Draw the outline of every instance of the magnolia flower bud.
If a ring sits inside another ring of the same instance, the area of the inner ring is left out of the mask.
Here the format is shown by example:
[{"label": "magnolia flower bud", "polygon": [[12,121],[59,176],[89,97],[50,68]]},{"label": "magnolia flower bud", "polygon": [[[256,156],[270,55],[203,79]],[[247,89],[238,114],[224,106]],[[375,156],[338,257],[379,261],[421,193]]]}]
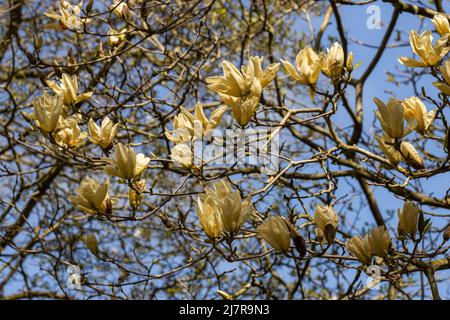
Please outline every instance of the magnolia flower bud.
[{"label": "magnolia flower bud", "polygon": [[150,158],[146,157],[142,153],[136,154],[133,149],[129,146],[125,146],[119,142],[116,146],[115,155],[115,159],[111,160],[107,159],[109,165],[105,166],[104,169],[108,174],[127,180],[132,179],[140,175],[147,166],[150,161]]},{"label": "magnolia flower bud", "polygon": [[432,20],[437,32],[440,36],[443,36],[450,33],[450,26],[449,21],[446,16],[439,14],[436,15],[435,14]]},{"label": "magnolia flower bud", "polygon": [[260,236],[265,240],[276,250],[280,252],[285,252],[289,250],[290,246],[290,232],[282,217],[280,215],[275,217],[270,217],[264,221],[258,226],[257,231]]},{"label": "magnolia flower bud", "polygon": [[414,130],[417,125],[417,121],[414,119],[410,119],[407,123],[407,128],[404,127],[404,108],[400,100],[390,98],[386,106],[380,99],[374,97],[374,101],[379,109],[375,113],[384,131],[390,138],[394,139],[398,139],[402,138],[407,135]]},{"label": "magnolia flower bud", "polygon": [[88,99],[92,96],[93,92],[88,92],[78,95],[78,84],[76,75],[70,76],[64,73],[62,76],[61,81],[59,85],[54,81],[47,81],[48,86],[56,93],[63,96],[65,105],[75,104],[83,101]]},{"label": "magnolia flower bud", "polygon": [[417,121],[417,125],[416,129],[418,132],[423,134],[428,128],[433,121],[436,114],[435,109],[427,113],[426,107],[422,101],[417,97],[413,96],[402,101],[404,109],[404,115],[406,120],[414,119]]},{"label": "magnolia flower bud", "polygon": [[350,52],[348,55],[346,63],[346,68],[348,72],[352,72],[354,67],[354,56],[353,52]]},{"label": "magnolia flower bud", "polygon": [[87,213],[92,214],[100,213],[102,214],[106,214],[108,210],[108,206],[107,202],[109,201],[110,205],[112,205],[112,201],[108,194],[109,186],[109,182],[108,178],[103,184],[100,184],[95,180],[87,176],[81,181],[80,187],[75,190],[78,195],[72,195],[68,197],[71,203],[81,210]]},{"label": "magnolia flower bud", "polygon": [[42,132],[46,133],[50,133],[54,132],[57,127],[60,116],[63,110],[63,99],[60,95],[53,96],[46,92],[44,92],[43,95],[37,98],[33,102],[34,113],[31,117],[35,120],[36,125]]},{"label": "magnolia flower bud", "polygon": [[384,258],[388,255],[388,251],[390,248],[392,244],[389,234],[385,226],[381,226],[371,230],[371,232],[369,238],[370,243],[374,253],[376,255],[379,257]]},{"label": "magnolia flower bud", "polygon": [[446,95],[450,95],[450,60],[446,60],[439,69],[443,77],[444,81],[445,82],[433,82],[433,85]]},{"label": "magnolia flower bud", "polygon": [[242,225],[247,219],[253,207],[249,200],[242,202],[240,197],[239,192],[231,192],[226,195],[223,199],[219,199],[222,220],[225,230],[231,233],[237,233]]},{"label": "magnolia flower bud", "polygon": [[347,239],[346,245],[347,249],[362,263],[368,265],[371,263],[372,253],[373,250],[371,245],[370,242],[368,235],[365,235],[364,239],[359,236],[355,236],[348,240]]},{"label": "magnolia flower bud", "polygon": [[322,70],[330,79],[336,80],[341,77],[342,71],[344,64],[344,52],[342,46],[337,42],[335,42],[330,49],[327,49],[327,53],[324,57],[322,65]]},{"label": "magnolia flower bud", "polygon": [[281,60],[289,76],[293,79],[303,84],[308,85],[315,85],[320,74],[322,67],[322,60],[321,56],[314,51],[311,47],[306,47],[300,51],[296,57],[296,68],[288,61]]},{"label": "magnolia flower bud", "polygon": [[323,206],[317,205],[315,210],[314,221],[315,223],[321,231],[328,243],[331,244],[334,242],[334,238],[336,233],[338,221],[338,217],[336,213],[331,206],[327,205],[328,206]]},{"label": "magnolia flower bud", "polygon": [[91,142],[99,146],[104,150],[109,150],[112,146],[113,140],[116,134],[118,126],[118,123],[114,124],[107,116],[102,120],[101,127],[97,126],[93,119],[90,119],[88,123],[89,139]]},{"label": "magnolia flower bud", "polygon": [[197,213],[202,227],[209,238],[214,239],[219,238],[223,231],[223,227],[220,208],[216,204],[214,200],[210,196],[203,194],[198,197],[197,204]]},{"label": "magnolia flower bud", "polygon": [[406,57],[401,57],[397,60],[402,64],[408,67],[431,67],[437,65],[443,57],[447,54],[450,49],[447,45],[448,38],[448,34],[446,34],[436,41],[435,45],[432,44],[433,38],[432,32],[430,30],[424,31],[420,36],[415,30],[411,31],[409,36],[410,44],[415,54],[419,55],[420,61],[412,58]]},{"label": "magnolia flower bud", "polygon": [[400,145],[400,152],[402,156],[404,161],[409,165],[415,169],[423,169],[425,168],[424,161],[412,144],[408,142],[404,141],[402,141]]},{"label": "magnolia flower bud", "polygon": [[418,219],[420,209],[413,203],[409,201],[405,201],[404,205],[402,210],[398,209],[398,235],[410,235],[413,239],[417,231]]},{"label": "magnolia flower bud", "polygon": [[142,201],[143,197],[143,193],[146,189],[146,182],[144,179],[140,179],[133,182],[133,188],[131,188],[130,186],[128,195],[129,199],[129,203],[132,208],[136,210],[139,206]]}]

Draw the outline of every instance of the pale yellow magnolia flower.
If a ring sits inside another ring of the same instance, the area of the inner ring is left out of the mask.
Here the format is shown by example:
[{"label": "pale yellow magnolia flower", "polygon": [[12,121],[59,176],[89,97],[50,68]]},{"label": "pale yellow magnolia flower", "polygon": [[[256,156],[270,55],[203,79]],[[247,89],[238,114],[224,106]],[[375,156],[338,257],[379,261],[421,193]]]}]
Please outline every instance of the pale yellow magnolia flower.
[{"label": "pale yellow magnolia flower", "polygon": [[[251,91],[252,87],[258,86],[260,92],[262,90],[260,81],[255,76],[255,71],[254,64],[250,61],[247,65],[242,67],[242,72],[231,63],[231,62],[224,60],[222,64],[223,70],[223,76],[214,76],[206,78],[207,86],[212,91],[236,97],[244,97]],[[257,91],[254,88],[253,91]]]},{"label": "pale yellow magnolia flower", "polygon": [[334,209],[330,205],[324,206],[317,205],[315,210],[314,221],[322,233],[325,237],[328,243],[333,243],[335,234],[337,229],[338,221],[338,216]]},{"label": "pale yellow magnolia flower", "polygon": [[[249,63],[248,65],[243,67],[244,71],[251,63],[253,65],[254,75],[255,78],[259,80],[260,83],[262,88],[264,88],[268,86],[276,76],[278,72],[280,67],[280,63],[274,63],[269,65],[266,70],[262,70],[263,57],[259,57],[255,56],[250,58]],[[244,73],[245,75],[245,70]]]},{"label": "pale yellow magnolia flower", "polygon": [[218,238],[221,236],[223,229],[223,225],[221,217],[221,213],[220,209],[216,204],[214,200],[209,196],[205,194],[201,194],[198,198],[197,203],[197,213],[202,227],[209,238],[214,239]]},{"label": "pale yellow magnolia flower", "polygon": [[443,93],[447,95],[450,95],[450,60],[446,60],[440,68],[440,70],[444,79],[444,82],[433,82],[433,85],[437,88]]},{"label": "pale yellow magnolia flower", "polygon": [[258,109],[260,100],[260,94],[254,95],[250,95],[244,98],[238,98],[230,96],[224,94],[220,94],[222,102],[228,106],[231,107],[234,119],[237,121],[239,125],[244,126],[248,125],[252,117]]},{"label": "pale yellow magnolia flower", "polygon": [[360,236],[355,236],[348,240],[347,239],[346,246],[347,248],[352,254],[354,256],[362,263],[368,265],[372,262],[371,261],[373,249],[370,242],[369,237],[368,235],[365,235],[364,239]]},{"label": "pale yellow magnolia flower", "polygon": [[47,133],[51,133],[55,131],[57,127],[60,116],[63,110],[63,98],[58,95],[52,95],[44,91],[43,95],[35,99],[33,102],[34,113],[32,117],[35,121],[36,125],[42,132]]},{"label": "pale yellow magnolia flower", "polygon": [[418,206],[412,202],[408,201],[405,201],[403,208],[398,210],[398,234],[401,236],[408,234],[412,237],[414,237],[417,231],[417,227],[419,214],[420,210]]},{"label": "pale yellow magnolia flower", "polygon": [[59,14],[53,10],[51,10],[43,14],[46,16],[53,19],[58,20],[59,24],[48,24],[47,27],[57,30],[65,29],[80,30],[84,24],[88,23],[88,19],[81,19],[80,16],[82,8],[83,2],[82,0],[78,5],[71,5],[68,1],[62,0],[59,5]]},{"label": "pale yellow magnolia flower", "polygon": [[394,140],[390,138],[385,134],[381,137],[377,135],[375,135],[375,137],[378,142],[379,147],[380,147],[388,158],[389,162],[393,165],[395,166],[399,164],[403,159],[401,153],[395,149],[394,144]]},{"label": "pale yellow magnolia flower", "polygon": [[419,56],[420,60],[416,60],[412,58],[406,57],[401,57],[397,60],[402,64],[408,67],[431,67],[437,65],[443,57],[447,54],[450,49],[447,45],[448,38],[448,34],[441,37],[434,45],[432,44],[433,38],[432,32],[428,30],[424,32],[420,35],[415,31],[411,31],[409,36],[410,42],[413,52]]},{"label": "pale yellow magnolia flower", "polygon": [[73,103],[75,104],[84,101],[88,99],[92,96],[93,92],[88,92],[78,95],[78,83],[76,75],[70,76],[66,74],[63,74],[59,85],[54,81],[47,81],[48,86],[56,93],[63,96],[65,105],[69,105]]},{"label": "pale yellow magnolia flower", "polygon": [[116,134],[118,126],[118,123],[114,124],[107,116],[102,120],[100,128],[91,118],[88,123],[89,139],[91,142],[101,147],[102,149],[107,150],[112,146],[113,140]]},{"label": "pale yellow magnolia flower", "polygon": [[115,151],[115,160],[107,160],[110,164],[104,167],[104,170],[109,174],[124,179],[132,179],[140,175],[147,166],[150,161],[150,158],[146,157],[142,153],[136,154],[131,146],[125,146],[121,143],[117,143]]},{"label": "pale yellow magnolia flower", "polygon": [[222,220],[225,230],[231,233],[238,233],[241,227],[247,219],[253,209],[253,207],[249,199],[242,201],[238,191],[227,194],[223,199],[219,199]]},{"label": "pale yellow magnolia flower", "polygon": [[289,250],[290,246],[290,232],[286,224],[281,216],[277,216],[275,217],[270,217],[264,221],[257,227],[257,231],[260,236],[265,240],[276,250],[281,252],[285,252]]},{"label": "pale yellow magnolia flower", "polygon": [[342,74],[342,72],[344,65],[344,52],[342,46],[337,42],[335,42],[330,49],[327,48],[327,54],[323,57],[322,68],[322,72],[330,78],[336,80],[340,78]]},{"label": "pale yellow magnolia flower", "polygon": [[404,115],[406,120],[414,119],[417,120],[417,125],[416,130],[423,134],[427,130],[429,126],[433,121],[437,112],[434,110],[427,112],[426,106],[424,104],[418,97],[413,96],[409,98],[404,99],[402,103],[404,107]]},{"label": "pale yellow magnolia flower", "polygon": [[400,145],[400,152],[402,156],[404,162],[416,169],[424,169],[425,167],[424,161],[412,144],[406,141],[402,141]]},{"label": "pale yellow magnolia flower", "polygon": [[306,47],[300,51],[296,57],[296,68],[288,61],[281,60],[289,76],[293,79],[303,84],[308,85],[315,85],[320,74],[322,66],[322,61],[321,56],[314,51],[311,47]]},{"label": "pale yellow magnolia flower", "polygon": [[110,198],[108,194],[109,186],[109,178],[102,184],[100,184],[95,180],[87,176],[81,181],[80,187],[75,190],[77,194],[69,196],[71,203],[81,210],[85,212],[90,214],[94,214],[99,213],[104,214],[106,213],[111,214],[112,206],[114,200]]},{"label": "pale yellow magnolia flower", "polygon": [[449,21],[445,15],[437,14],[436,16],[435,14],[432,20],[437,32],[440,36],[443,36],[450,33],[450,26]]},{"label": "pale yellow magnolia flower", "polygon": [[390,98],[386,106],[380,99],[374,97],[374,101],[379,109],[375,113],[384,131],[390,138],[394,139],[398,139],[402,138],[407,135],[414,130],[417,125],[417,120],[411,119],[407,121],[407,125],[405,128],[404,123],[405,117],[404,112],[404,108],[401,101],[397,99]]},{"label": "pale yellow magnolia flower", "polygon": [[115,15],[120,18],[123,18],[129,15],[131,12],[125,0],[121,0],[123,1],[114,1],[114,2],[109,8],[109,10],[112,10]]},{"label": "pale yellow magnolia flower", "polygon": [[237,233],[242,225],[247,219],[254,208],[249,199],[242,201],[241,197],[238,191],[233,192],[232,187],[226,179],[222,179],[210,187],[205,188],[205,192],[215,203],[220,210],[223,224],[225,230],[231,233]]},{"label": "pale yellow magnolia flower", "polygon": [[173,162],[174,162],[187,168],[191,168],[193,164],[193,154],[191,148],[189,144],[181,143],[180,143],[171,148],[171,152],[170,156]]},{"label": "pale yellow magnolia flower", "polygon": [[388,251],[390,248],[392,243],[387,230],[385,226],[382,226],[372,229],[370,234],[369,239],[374,254],[379,257],[383,258],[387,257],[388,253]]},{"label": "pale yellow magnolia flower", "polygon": [[226,106],[219,107],[212,112],[209,121],[204,113],[202,103],[197,103],[195,107],[194,115],[184,108],[180,107],[181,112],[175,117],[173,122],[174,130],[165,132],[166,137],[171,141],[178,143],[188,142],[195,138],[200,138],[208,133],[217,127],[223,115],[226,110]]},{"label": "pale yellow magnolia flower", "polygon": [[206,81],[210,90],[217,92],[220,96],[223,103],[232,108],[234,118],[242,126],[246,126],[257,109],[259,105],[262,89],[270,83],[274,78],[279,68],[279,64],[273,64],[268,67],[266,71],[263,71],[261,65],[262,61],[262,57],[251,57],[247,65],[243,66],[240,71],[228,61],[223,61],[223,76],[218,76],[208,77]]},{"label": "pale yellow magnolia flower", "polygon": [[215,183],[214,183],[212,187],[206,187],[205,189],[205,193],[210,196],[211,196],[212,199],[221,199],[227,196],[228,194],[232,192],[232,187],[230,183],[225,179],[222,179]]},{"label": "pale yellow magnolia flower", "polygon": [[87,132],[82,132],[78,125],[78,121],[73,121],[68,125],[67,125],[55,135],[55,142],[60,146],[66,148],[75,148],[79,146],[84,141],[87,136]]},{"label": "pale yellow magnolia flower", "polygon": [[146,189],[146,181],[143,179],[139,179],[133,182],[133,186],[134,188],[129,187],[129,194],[128,192],[129,203],[132,208],[137,209],[142,201],[144,193],[143,193]]}]

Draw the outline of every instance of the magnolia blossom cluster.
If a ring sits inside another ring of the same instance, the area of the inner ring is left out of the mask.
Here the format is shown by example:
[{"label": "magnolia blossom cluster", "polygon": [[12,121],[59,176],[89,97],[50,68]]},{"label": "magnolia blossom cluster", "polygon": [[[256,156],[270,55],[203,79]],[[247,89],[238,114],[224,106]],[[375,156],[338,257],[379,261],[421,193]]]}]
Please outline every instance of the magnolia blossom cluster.
[{"label": "magnolia blossom cluster", "polygon": [[[396,167],[401,161],[416,169],[422,169],[425,167],[423,159],[412,144],[402,139],[414,130],[423,135],[429,130],[436,115],[436,110],[428,111],[422,100],[418,97],[413,96],[405,99],[402,101],[391,97],[386,104],[377,98],[374,99],[378,109],[375,114],[379,121],[383,130],[382,137],[376,136],[379,146],[386,155],[390,163]],[[427,67],[434,69],[432,73],[439,79],[432,84],[446,95],[450,94],[450,63],[447,59],[439,68],[438,66],[449,51],[448,40],[450,33],[450,27],[448,19],[443,15],[435,15],[432,21],[440,37],[433,45],[433,31],[427,30],[419,35],[415,30],[411,31],[409,37],[411,47],[413,51],[419,58],[399,57],[398,61],[402,64],[408,67],[424,68]],[[439,71],[443,78],[437,76]]]},{"label": "magnolia blossom cluster", "polygon": [[174,162],[187,168],[191,168],[193,164],[193,156],[192,147],[195,140],[200,140],[209,134],[211,130],[217,127],[227,107],[220,107],[213,111],[209,120],[204,113],[202,103],[196,103],[194,114],[192,114],[183,107],[180,107],[180,113],[174,117],[173,126],[173,131],[166,130],[165,134],[167,138],[176,144],[171,149],[171,158]]},{"label": "magnolia blossom cluster", "polygon": [[[346,241],[346,247],[360,262],[367,265],[371,263],[373,255],[385,259],[389,256],[389,252],[392,246],[392,242],[385,226],[381,226],[371,230],[371,232],[363,237],[359,236],[355,236]],[[403,208],[398,210],[398,223],[397,230],[399,239],[404,240],[407,236],[414,240],[418,229],[422,232],[427,228],[428,222],[420,222],[419,216],[420,210],[415,204],[409,201],[405,201]]]},{"label": "magnolia blossom cluster", "polygon": [[355,236],[348,240],[347,239],[346,245],[347,249],[362,263],[367,265],[371,263],[372,256],[375,255],[381,258],[385,258],[388,256],[389,250],[392,244],[389,234],[385,226],[381,226],[371,230],[371,232],[363,237],[359,236]]},{"label": "magnolia blossom cluster", "polygon": [[252,212],[253,207],[249,199],[242,200],[239,191],[233,191],[232,187],[227,180],[223,179],[209,187],[205,188],[205,192],[198,197],[197,202],[197,213],[202,227],[207,235],[211,239],[216,239],[220,237],[225,230],[231,235],[237,234],[244,223]]},{"label": "magnolia blossom cluster", "polygon": [[336,42],[325,52],[317,53],[312,47],[304,47],[296,56],[296,68],[289,61],[281,60],[289,76],[294,80],[304,85],[308,85],[311,89],[310,93],[313,98],[315,86],[321,72],[322,72],[334,82],[338,81],[342,78],[344,70],[351,74],[353,67],[353,53],[350,52],[345,62],[343,47],[338,43]]},{"label": "magnolia blossom cluster", "polygon": [[71,149],[76,148],[82,144],[87,136],[87,132],[82,132],[79,126],[82,116],[78,113],[71,113],[74,105],[88,99],[92,96],[92,92],[87,92],[82,94],[78,94],[78,84],[76,75],[70,76],[64,73],[59,83],[52,81],[48,81],[48,86],[53,90],[55,94],[46,91],[40,96],[33,101],[33,108],[34,112],[29,117],[34,120],[35,127],[48,137],[51,141],[56,143],[59,147]]},{"label": "magnolia blossom cluster", "polygon": [[[58,21],[55,23],[47,23],[45,27],[59,31],[64,30],[69,30],[77,32],[81,32],[91,23],[91,19],[82,16],[83,8],[83,1],[82,1],[75,5],[65,0],[61,0],[58,4],[58,11],[50,10],[44,14],[51,19]],[[112,50],[117,47],[126,40],[127,34],[132,32],[125,27],[117,30],[111,27],[106,35],[108,40],[107,42]],[[114,1],[109,8],[112,13],[120,20],[126,21],[132,17],[133,13],[125,1]],[[89,13],[92,10],[94,1],[93,0],[89,0],[84,10]],[[99,52],[100,56],[104,56],[103,45],[100,41],[99,48]],[[127,2],[133,5],[143,1],[142,0],[130,0]],[[154,41],[155,35],[149,40]]]},{"label": "magnolia blossom cluster", "polygon": [[417,97],[413,96],[402,101],[394,98],[389,98],[387,105],[377,98],[374,99],[378,109],[375,114],[380,123],[383,130],[383,137],[375,136],[378,142],[379,146],[387,156],[390,163],[395,166],[401,162],[403,162],[416,169],[422,169],[425,167],[423,159],[412,144],[401,139],[415,130],[422,135],[428,130],[434,119],[436,112],[435,110],[427,112],[427,109],[423,102]]},{"label": "magnolia blossom cluster", "polygon": [[246,126],[250,121],[251,117],[255,114],[259,105],[262,92],[264,88],[268,86],[275,77],[279,69],[279,63],[270,64],[265,71],[262,69],[263,57],[251,57],[246,65],[242,66],[241,71],[230,62],[225,60],[222,64],[223,70],[223,76],[214,76],[206,78],[207,85],[208,89],[218,93],[223,103],[231,108],[234,117],[240,126]]},{"label": "magnolia blossom cluster", "polygon": [[[121,178],[124,183],[128,184],[129,190],[128,194],[130,206],[135,210],[140,204],[143,198],[143,194],[146,189],[146,184],[144,179],[140,178],[142,173],[150,161],[150,158],[146,157],[141,153],[137,154],[132,147],[119,143],[115,145],[115,158],[111,159],[103,159],[108,164],[102,169],[110,175]],[[95,180],[87,176],[83,180],[80,186],[76,191],[77,195],[70,197],[71,202],[82,211],[91,214],[104,214],[111,215],[113,207],[117,200],[109,198],[108,194],[109,190],[109,179],[104,184],[100,184]]]},{"label": "magnolia blossom cluster", "polygon": [[57,30],[66,30],[64,29],[78,30],[82,29],[83,25],[88,24],[88,19],[82,18],[81,14],[83,3],[83,1],[76,5],[71,5],[69,1],[61,0],[59,4],[58,12],[51,10],[44,14],[50,18],[58,21],[58,23],[53,23],[47,24],[47,27]]},{"label": "magnolia blossom cluster", "polygon": [[[76,105],[89,99],[93,92],[78,93],[78,81],[76,75],[63,74],[60,81],[47,81],[48,85],[54,94],[45,91],[42,96],[35,99],[33,103],[33,113],[27,117],[34,120],[35,127],[48,137],[50,141],[63,149],[74,149],[80,147],[85,141],[86,136],[94,144],[99,146],[106,155],[113,146],[119,123],[114,123],[107,117],[103,118],[99,127],[91,117],[88,121],[88,132],[81,131],[80,126],[82,115],[72,111],[77,110]],[[141,154],[136,154],[132,147],[118,143],[115,148],[115,159],[103,159],[107,164],[103,169],[109,174],[127,181],[130,189],[129,193],[130,205],[136,209],[142,199],[142,194],[145,190],[145,180],[139,178],[141,174],[151,159]],[[70,197],[70,201],[81,210],[90,214],[108,214],[112,213],[112,207],[116,200],[109,197],[109,178],[102,184],[87,175],[76,190],[76,195]]]},{"label": "magnolia blossom cluster", "polygon": [[[82,145],[86,137],[107,155],[114,148],[114,157],[102,159],[106,165],[102,168],[109,176],[120,178],[119,182],[127,185],[129,204],[134,211],[139,207],[146,189],[146,181],[141,176],[151,160],[142,153],[137,153],[132,146],[114,142],[119,123],[115,123],[105,116],[101,121],[100,127],[91,117],[87,122],[88,132],[81,132],[80,125],[83,116],[76,112],[76,105],[90,98],[93,92],[78,93],[77,77],[63,74],[60,82],[48,81],[48,85],[54,93],[45,92],[33,102],[34,112],[31,116],[37,128],[62,149],[74,149]],[[170,154],[172,161],[188,169],[192,169],[194,156],[192,146],[196,141],[200,141],[218,126],[229,106],[237,123],[243,127],[247,126],[258,109],[263,91],[275,79],[281,63],[274,63],[263,69],[263,57],[253,56],[239,69],[228,61],[222,61],[223,75],[206,78],[207,88],[218,94],[224,105],[212,111],[209,118],[205,115],[202,103],[196,103],[193,114],[182,106],[173,121],[173,130],[165,130],[165,137],[174,144]],[[377,98],[373,99],[378,108],[375,114],[383,130],[383,136],[376,136],[379,146],[386,155],[390,163],[395,166],[402,162],[416,169],[424,169],[424,161],[413,145],[403,139],[413,131],[424,136],[430,128],[436,115],[436,110],[428,111],[421,99],[414,96],[401,100],[392,98],[386,103]],[[208,238],[213,242],[223,238],[230,240],[242,231],[242,227],[252,214],[256,216],[250,196],[243,200],[240,191],[234,191],[231,183],[223,179],[205,189],[198,197],[196,210],[200,224]],[[318,53],[310,47],[303,48],[296,56],[295,66],[286,60],[281,60],[290,78],[303,85],[308,85],[312,96],[321,72],[335,84],[347,75],[349,80],[354,67],[352,51],[345,57],[343,47],[336,42],[325,52]],[[440,37],[433,45],[432,31],[426,31],[419,35],[415,30],[410,33],[411,47],[420,60],[400,56],[399,62],[408,67],[432,67],[443,76],[433,85],[446,95],[450,95],[450,61],[445,61],[440,68],[436,67],[450,49],[447,45],[450,32],[449,22],[445,16],[436,15],[432,20]],[[69,199],[77,208],[88,214],[112,215],[114,204],[119,200],[109,195],[110,177],[101,183],[86,175]],[[278,252],[285,253],[291,249],[291,239],[303,257],[306,252],[306,243],[291,222],[281,216],[267,217],[256,229],[258,236],[266,241]],[[393,245],[386,226],[379,226],[363,236],[354,236],[346,241],[346,249],[363,264],[370,264],[374,255],[387,260]],[[331,205],[316,205],[313,219],[315,234],[320,244],[326,242],[329,247],[334,243],[338,229],[338,214]],[[59,6],[59,13],[51,11],[45,15],[59,22],[53,28],[78,30],[89,21],[81,17],[82,2],[75,6],[63,0]],[[398,212],[398,237],[402,240],[409,238],[415,240],[417,231],[424,228],[420,221],[420,210],[414,203],[406,201],[402,210]],[[132,16],[132,12],[125,1],[112,3],[110,9],[118,18],[126,20]],[[126,28],[119,31],[112,29],[107,33],[110,47],[117,47],[125,40]]]}]

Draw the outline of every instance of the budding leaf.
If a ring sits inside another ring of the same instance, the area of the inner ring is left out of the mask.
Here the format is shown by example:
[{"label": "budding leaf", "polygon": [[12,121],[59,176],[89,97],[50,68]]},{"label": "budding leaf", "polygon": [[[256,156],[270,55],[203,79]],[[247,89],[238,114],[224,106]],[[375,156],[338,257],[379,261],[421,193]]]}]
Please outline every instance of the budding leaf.
[{"label": "budding leaf", "polygon": [[306,242],[304,238],[302,236],[298,235],[295,237],[294,237],[293,241],[296,249],[300,255],[300,257],[304,257],[306,254]]}]

